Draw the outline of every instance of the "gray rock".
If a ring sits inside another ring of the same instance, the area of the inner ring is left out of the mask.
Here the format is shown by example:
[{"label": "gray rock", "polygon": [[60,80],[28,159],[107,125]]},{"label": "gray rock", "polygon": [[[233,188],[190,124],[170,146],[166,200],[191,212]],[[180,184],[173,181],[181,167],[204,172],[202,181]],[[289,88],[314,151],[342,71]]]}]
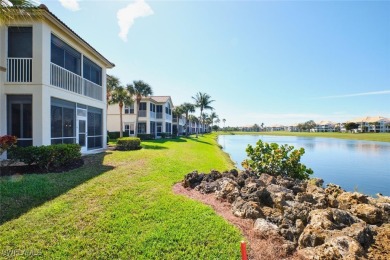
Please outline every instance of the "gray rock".
[{"label": "gray rock", "polygon": [[232,213],[236,216],[243,218],[257,219],[258,218],[264,218],[264,215],[261,210],[260,204],[252,201],[247,202],[245,201],[240,197],[239,197],[233,202],[232,207]]}]

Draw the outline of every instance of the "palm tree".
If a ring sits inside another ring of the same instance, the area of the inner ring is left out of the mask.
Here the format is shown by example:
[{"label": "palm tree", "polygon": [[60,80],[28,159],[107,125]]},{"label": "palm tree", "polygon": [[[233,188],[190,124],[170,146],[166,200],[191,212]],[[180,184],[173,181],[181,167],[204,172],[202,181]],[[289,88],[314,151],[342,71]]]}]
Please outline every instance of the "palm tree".
[{"label": "palm tree", "polygon": [[184,112],[186,116],[186,122],[185,127],[186,131],[186,135],[187,137],[189,132],[188,125],[189,117],[189,113],[191,113],[195,112],[195,106],[193,104],[189,103],[183,103],[181,106],[183,110],[183,114]]},{"label": "palm tree", "polygon": [[126,89],[122,86],[118,86],[113,90],[110,103],[113,104],[119,104],[120,118],[120,137],[123,137],[123,124],[122,115],[123,107],[124,105],[129,106],[134,102],[132,94]]},{"label": "palm tree", "polygon": [[153,94],[153,91],[149,84],[146,83],[141,80],[137,80],[139,81],[133,81],[133,84],[127,85],[127,89],[131,94],[135,96],[136,100],[137,108],[137,112],[135,126],[135,134],[137,137],[138,131],[138,124],[140,107],[140,103],[142,98]]},{"label": "palm tree", "polygon": [[[208,109],[213,110],[214,108],[210,106],[211,103],[215,101],[216,100],[211,100],[211,96],[206,93],[199,92],[194,96],[196,97],[192,97],[195,101],[195,107],[201,108],[200,109],[200,118],[202,118],[203,111],[204,109]],[[197,130],[196,137],[198,137],[198,132]]]},{"label": "palm tree", "polygon": [[42,16],[41,11],[41,9],[37,8],[37,6],[35,2],[31,0],[0,0],[0,24],[8,24],[17,17],[18,17],[24,20],[30,20],[34,17],[40,18]]},{"label": "palm tree", "polygon": [[197,130],[199,127],[199,119],[194,115],[189,115],[188,118],[188,120],[197,124]]},{"label": "palm tree", "polygon": [[173,114],[173,116],[175,116],[177,120],[176,119],[177,125],[177,134],[181,133],[180,132],[179,125],[179,120],[181,116],[184,112],[183,108],[181,105],[179,106],[174,107],[172,112]]},{"label": "palm tree", "polygon": [[115,77],[116,76],[107,75],[107,84],[106,93],[107,107],[108,109],[108,105],[111,104],[111,99],[113,91],[117,88],[120,87],[120,83],[119,78]]},{"label": "palm tree", "polygon": [[224,119],[226,118],[222,119],[224,126],[225,129],[225,125],[226,119]]},{"label": "palm tree", "polygon": [[209,117],[210,117],[212,121],[211,126],[213,126],[214,120],[218,119],[218,115],[214,112],[212,112]]}]

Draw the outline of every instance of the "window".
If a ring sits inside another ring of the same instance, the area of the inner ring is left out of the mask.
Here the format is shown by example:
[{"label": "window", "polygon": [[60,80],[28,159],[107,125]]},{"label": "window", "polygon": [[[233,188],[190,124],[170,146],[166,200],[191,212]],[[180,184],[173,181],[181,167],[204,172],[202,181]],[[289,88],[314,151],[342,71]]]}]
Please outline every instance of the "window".
[{"label": "window", "polygon": [[16,136],[18,138],[17,145],[23,147],[32,145],[32,100],[32,96],[28,95],[8,95],[7,98],[7,116],[8,134]]},{"label": "window", "polygon": [[157,128],[157,136],[161,136],[162,128],[162,123],[161,122],[157,122],[156,125],[157,125],[156,130]]},{"label": "window", "polygon": [[156,123],[152,121],[150,123],[150,134],[154,135],[156,131]]},{"label": "window", "polygon": [[124,113],[127,114],[134,114],[134,104],[133,104],[129,106],[126,106],[125,104],[124,109]]},{"label": "window", "polygon": [[152,112],[156,112],[156,105],[151,103],[150,104],[150,111]]},{"label": "window", "polygon": [[138,123],[138,134],[146,134],[146,123]]},{"label": "window", "polygon": [[167,133],[171,133],[172,132],[171,129],[171,123],[166,123],[166,128],[165,132]]},{"label": "window", "polygon": [[81,75],[81,54],[61,40],[57,37],[52,34],[51,37],[51,62],[74,73],[78,75]]},{"label": "window", "polygon": [[146,102],[142,102],[141,101],[139,110],[146,110],[147,109],[146,106]]},{"label": "window", "polygon": [[88,118],[87,122],[88,128],[88,150],[101,148],[103,147],[103,143],[102,124],[103,123],[102,118],[102,109],[100,109],[92,107],[88,107]]},{"label": "window", "polygon": [[8,30],[8,57],[19,58],[32,58],[32,27],[9,27]]},{"label": "window", "polygon": [[134,130],[134,123],[128,123],[126,124],[125,125],[125,132],[129,133],[129,136],[134,135],[135,131]]},{"label": "window", "polygon": [[76,104],[72,102],[67,101],[54,98],[51,99],[51,144],[72,143],[76,143],[76,129],[75,124]]},{"label": "window", "polygon": [[157,105],[156,107],[157,115],[156,113],[156,118],[161,119],[162,118],[162,114],[163,108],[162,110],[162,105]]},{"label": "window", "polygon": [[83,77],[88,80],[97,84],[101,86],[102,84],[102,68],[97,65],[86,57],[83,57]]},{"label": "window", "polygon": [[171,110],[169,102],[165,108],[166,112],[166,114],[172,115],[171,114]]}]

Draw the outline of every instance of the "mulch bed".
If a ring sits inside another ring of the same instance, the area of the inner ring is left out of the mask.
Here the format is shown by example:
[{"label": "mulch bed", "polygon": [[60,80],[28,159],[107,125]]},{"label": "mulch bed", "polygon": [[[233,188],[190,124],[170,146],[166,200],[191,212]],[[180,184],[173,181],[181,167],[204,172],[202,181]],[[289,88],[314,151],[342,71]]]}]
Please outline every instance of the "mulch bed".
[{"label": "mulch bed", "polygon": [[[183,187],[181,183],[178,183],[173,186],[173,193],[180,194],[203,203],[212,207],[216,213],[238,228],[246,239],[248,243],[248,258],[253,260],[262,259],[272,260],[273,259],[300,259],[296,254],[292,255],[287,255],[285,251],[282,248],[282,243],[283,239],[280,237],[270,237],[264,238],[257,232],[253,230],[254,220],[248,219],[244,219],[234,216],[231,210],[231,205],[227,202],[221,201],[216,199],[214,194],[203,194],[193,189]],[[239,251],[239,244],[237,246]]]},{"label": "mulch bed", "polygon": [[[7,166],[0,166],[0,176],[9,176],[17,174],[45,174],[48,172],[43,171],[36,165],[31,165],[29,166],[24,164],[18,163],[18,164]],[[57,173],[66,172],[80,167],[84,165],[84,161],[85,160],[81,159],[80,160],[76,160],[72,162],[72,163],[65,166],[56,168],[49,171],[51,173]]]}]

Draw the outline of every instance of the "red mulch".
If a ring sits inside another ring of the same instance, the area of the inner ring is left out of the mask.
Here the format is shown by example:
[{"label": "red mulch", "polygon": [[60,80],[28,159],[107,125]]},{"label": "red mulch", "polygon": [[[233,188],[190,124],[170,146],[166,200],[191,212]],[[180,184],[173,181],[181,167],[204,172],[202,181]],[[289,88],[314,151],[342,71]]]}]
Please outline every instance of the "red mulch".
[{"label": "red mulch", "polygon": [[189,189],[184,188],[181,183],[178,183],[173,186],[174,193],[183,195],[190,198],[201,202],[212,207],[218,215],[222,216],[226,220],[238,228],[246,239],[248,246],[248,258],[253,260],[262,259],[272,260],[273,259],[299,259],[296,254],[292,255],[287,255],[285,251],[282,249],[283,237],[273,237],[263,238],[260,234],[253,230],[254,221],[250,219],[244,219],[234,216],[231,210],[231,206],[228,202],[224,202],[216,199],[214,194],[203,194],[193,189],[187,188]]}]

